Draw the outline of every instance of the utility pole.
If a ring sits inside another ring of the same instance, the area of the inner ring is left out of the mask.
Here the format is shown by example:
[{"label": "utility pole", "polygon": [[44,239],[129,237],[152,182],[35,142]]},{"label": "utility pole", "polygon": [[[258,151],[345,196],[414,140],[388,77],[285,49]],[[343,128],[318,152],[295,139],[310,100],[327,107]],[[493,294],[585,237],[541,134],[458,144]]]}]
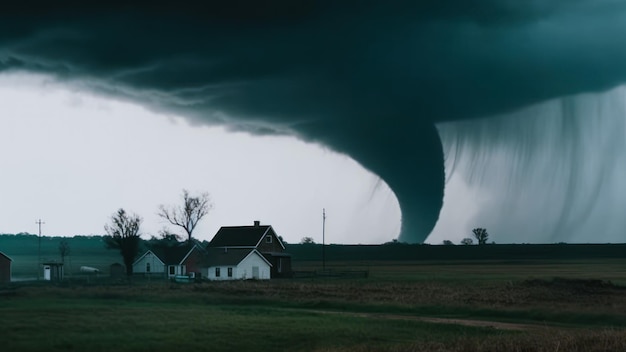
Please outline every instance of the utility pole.
[{"label": "utility pole", "polygon": [[325,270],[325,221],[326,219],[325,208],[323,208],[323,236],[322,251],[323,269],[324,272]]},{"label": "utility pole", "polygon": [[40,279],[41,269],[41,225],[46,223],[40,219],[34,223],[38,224],[38,266],[37,270],[38,276],[38,280]]}]

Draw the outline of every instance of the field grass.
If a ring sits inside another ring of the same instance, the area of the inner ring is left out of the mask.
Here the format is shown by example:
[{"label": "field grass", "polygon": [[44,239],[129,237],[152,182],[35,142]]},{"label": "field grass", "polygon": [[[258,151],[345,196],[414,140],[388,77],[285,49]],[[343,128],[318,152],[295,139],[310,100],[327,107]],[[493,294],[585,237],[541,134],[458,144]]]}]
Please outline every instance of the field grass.
[{"label": "field grass", "polygon": [[[166,351],[186,349],[219,351],[276,350],[308,350],[359,345],[366,345],[371,347],[410,342],[427,337],[428,329],[425,323],[396,320],[386,322],[383,327],[357,317],[265,309],[261,307],[214,306],[209,304],[191,306],[179,303],[164,303],[157,305],[137,302],[125,303],[92,300],[65,302],[57,300],[45,300],[3,311],[3,316],[20,317],[5,331],[8,335],[3,341],[10,350],[36,350],[46,346],[53,350],[83,349],[88,346],[88,350],[149,351]],[[459,334],[474,334],[478,329],[450,325],[439,329],[438,335],[441,340]],[[30,331],[41,330],[33,340],[33,333],[19,334],[23,329]]]},{"label": "field grass", "polygon": [[[158,280],[150,281],[137,277],[125,282],[114,282],[105,275],[89,278],[73,275],[60,284],[37,282],[16,282],[0,287],[0,349],[8,351],[167,351],[188,349],[214,351],[589,351],[626,351],[626,259],[618,257],[553,258],[472,260],[379,260],[371,259],[329,260],[325,266],[330,270],[367,270],[368,278],[319,278],[177,284]],[[111,263],[120,261],[118,252],[106,250],[97,238],[77,238],[70,242],[74,271],[81,265],[95,266],[106,273]],[[14,276],[34,276],[36,238],[0,236],[0,243],[14,259]],[[294,257],[293,270],[306,271],[321,269],[322,262],[300,260]],[[58,253],[58,239],[42,241],[42,256],[51,258]]]},{"label": "field grass", "polygon": [[[327,263],[326,267],[330,270],[368,270],[372,279],[383,281],[442,281],[459,282],[470,281],[475,284],[497,282],[506,282],[530,279],[548,279],[556,277],[583,279],[594,279],[608,281],[626,286],[626,258],[611,258],[609,259],[568,259],[518,260],[514,261],[500,260],[453,260],[449,259],[436,261],[334,261]],[[294,261],[294,270],[310,271],[321,268],[323,264],[319,261]]]},{"label": "field grass", "polygon": [[[135,281],[124,284],[97,282],[68,281],[56,286],[36,282],[13,284],[0,289],[0,337],[6,350],[47,351],[83,350],[96,351],[164,351],[186,349],[218,351],[508,351],[626,351],[626,288],[600,280],[562,279],[526,279],[519,281],[430,280],[426,279],[378,279],[377,275],[391,268],[382,268],[367,279],[322,279],[214,282],[184,285],[161,281]],[[412,267],[404,265],[405,275]]]}]

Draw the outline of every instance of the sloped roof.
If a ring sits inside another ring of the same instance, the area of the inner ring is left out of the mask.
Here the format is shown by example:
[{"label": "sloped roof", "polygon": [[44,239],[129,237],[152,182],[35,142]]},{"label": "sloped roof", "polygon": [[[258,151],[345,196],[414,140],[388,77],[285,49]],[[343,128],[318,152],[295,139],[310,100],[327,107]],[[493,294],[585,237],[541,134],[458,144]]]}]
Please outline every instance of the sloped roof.
[{"label": "sloped roof", "polygon": [[221,227],[210,243],[208,247],[256,247],[259,242],[272,226],[266,225],[259,225],[257,226],[235,226]]},{"label": "sloped roof", "polygon": [[154,247],[149,250],[162,261],[166,265],[178,265],[182,263],[182,262],[193,249],[197,245],[193,244],[184,243],[186,244],[173,247]]},{"label": "sloped roof", "polygon": [[258,254],[267,264],[271,266],[271,263],[265,258],[255,249],[243,248],[231,248],[226,250],[222,248],[208,248],[208,256],[206,264],[208,267],[219,266],[236,266],[242,261],[249,255],[254,252]]},{"label": "sloped roof", "polygon": [[10,261],[12,261],[12,258],[11,258],[7,255],[2,252],[0,252],[0,256],[1,255],[5,257]]}]

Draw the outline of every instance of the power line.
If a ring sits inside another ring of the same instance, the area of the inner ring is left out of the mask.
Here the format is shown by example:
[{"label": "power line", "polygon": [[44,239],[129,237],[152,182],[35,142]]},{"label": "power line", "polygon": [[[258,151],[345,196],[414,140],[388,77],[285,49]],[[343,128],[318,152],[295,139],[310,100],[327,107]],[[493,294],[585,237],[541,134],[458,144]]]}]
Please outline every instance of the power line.
[{"label": "power line", "polygon": [[46,224],[40,218],[39,220],[34,223],[37,224],[38,224],[38,266],[37,270],[38,276],[38,280],[40,279],[41,265],[41,228],[42,224]]},{"label": "power line", "polygon": [[325,208],[323,208],[323,236],[322,251],[323,267],[324,272],[325,270],[325,221],[326,219]]}]

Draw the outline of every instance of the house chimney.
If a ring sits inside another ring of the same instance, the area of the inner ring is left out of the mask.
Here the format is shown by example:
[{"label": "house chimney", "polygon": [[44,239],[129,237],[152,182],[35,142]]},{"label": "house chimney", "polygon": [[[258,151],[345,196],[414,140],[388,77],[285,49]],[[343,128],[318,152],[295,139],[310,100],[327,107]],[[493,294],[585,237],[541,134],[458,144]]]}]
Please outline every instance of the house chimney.
[{"label": "house chimney", "polygon": [[254,222],[254,226],[257,227],[261,226],[260,225],[260,221],[259,220],[255,220]]}]

